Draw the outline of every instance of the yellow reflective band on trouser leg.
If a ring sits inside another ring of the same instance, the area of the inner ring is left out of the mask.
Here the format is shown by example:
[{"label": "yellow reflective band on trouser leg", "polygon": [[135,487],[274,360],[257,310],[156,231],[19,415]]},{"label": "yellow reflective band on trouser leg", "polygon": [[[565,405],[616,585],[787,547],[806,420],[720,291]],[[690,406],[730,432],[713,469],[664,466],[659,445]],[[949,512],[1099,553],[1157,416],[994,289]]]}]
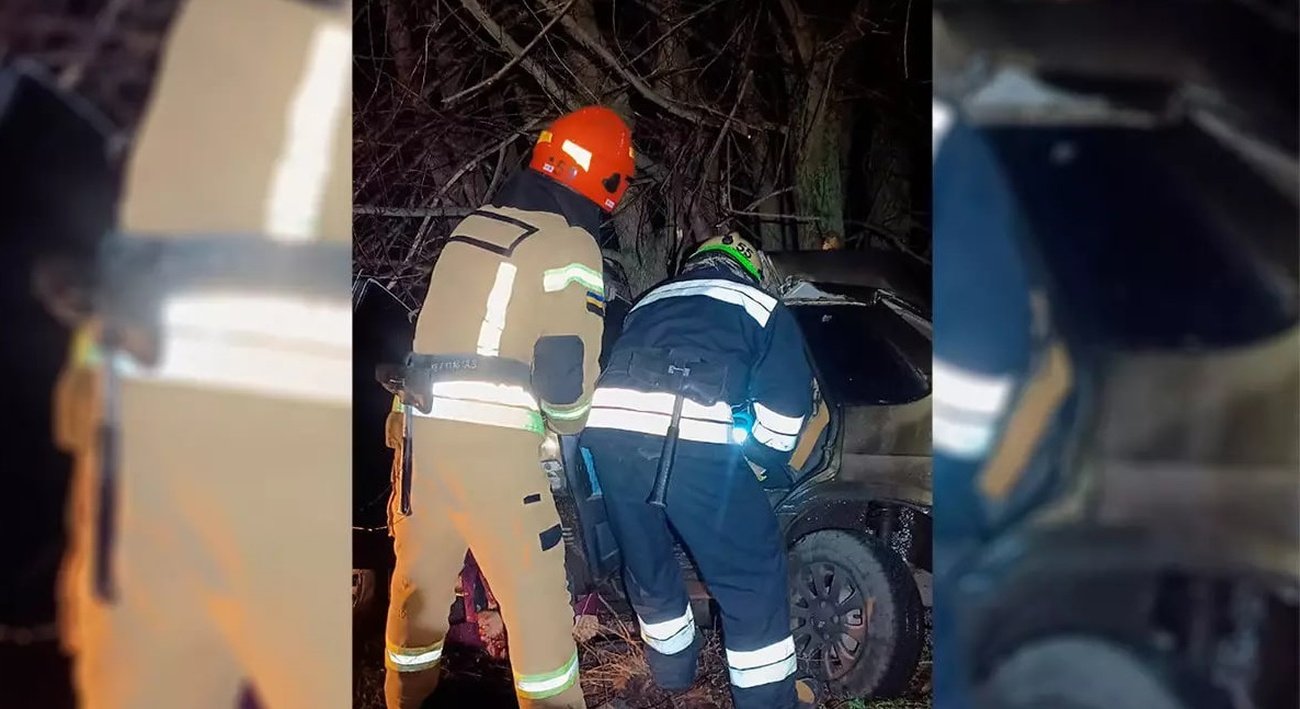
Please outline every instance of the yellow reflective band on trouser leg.
[{"label": "yellow reflective band on trouser leg", "polygon": [[579,670],[578,656],[575,650],[570,660],[554,672],[530,675],[515,674],[515,683],[518,695],[531,699],[545,699],[559,694],[574,686],[578,678]]},{"label": "yellow reflective band on trouser leg", "polygon": [[432,645],[413,648],[405,648],[390,644],[386,646],[385,661],[386,667],[397,672],[417,672],[433,668],[439,663],[442,653],[443,645],[441,641]]}]

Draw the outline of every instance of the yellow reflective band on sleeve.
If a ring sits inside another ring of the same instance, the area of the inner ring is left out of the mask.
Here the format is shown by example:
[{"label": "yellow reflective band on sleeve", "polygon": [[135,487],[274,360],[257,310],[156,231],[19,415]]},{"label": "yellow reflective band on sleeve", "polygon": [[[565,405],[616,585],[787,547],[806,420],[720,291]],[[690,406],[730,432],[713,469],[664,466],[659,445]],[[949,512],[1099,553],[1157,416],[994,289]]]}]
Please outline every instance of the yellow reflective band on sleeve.
[{"label": "yellow reflective band on sleeve", "polygon": [[102,360],[102,353],[99,346],[96,329],[90,326],[83,326],[76,331],[73,342],[73,361],[76,366],[83,367],[97,367]]},{"label": "yellow reflective band on sleeve", "polygon": [[386,646],[385,663],[388,668],[398,672],[416,672],[425,670],[435,667],[439,662],[442,654],[443,646],[442,641],[429,646],[410,648],[406,648],[391,644]]},{"label": "yellow reflective band on sleeve", "polygon": [[599,294],[604,294],[603,275],[583,264],[577,263],[572,263],[562,267],[545,271],[543,275],[543,285],[545,292],[556,292],[564,290],[570,283],[578,283]]},{"label": "yellow reflective band on sleeve", "polygon": [[591,406],[589,401],[584,403],[578,403],[566,406],[551,406],[544,403],[541,406],[542,412],[549,418],[566,421],[579,419],[587,413]]},{"label": "yellow reflective band on sleeve", "polygon": [[559,694],[574,686],[578,678],[579,670],[578,656],[576,650],[571,659],[555,672],[530,675],[516,674],[515,681],[518,695],[532,699],[545,699]]}]

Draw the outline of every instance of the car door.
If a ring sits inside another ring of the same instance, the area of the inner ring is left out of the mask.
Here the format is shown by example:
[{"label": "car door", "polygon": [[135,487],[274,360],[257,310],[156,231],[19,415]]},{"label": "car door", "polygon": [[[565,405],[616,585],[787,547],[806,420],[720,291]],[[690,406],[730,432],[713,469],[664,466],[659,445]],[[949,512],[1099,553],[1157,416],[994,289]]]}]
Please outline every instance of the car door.
[{"label": "car door", "polygon": [[837,480],[870,486],[881,496],[930,504],[930,336],[927,318],[922,314],[900,311],[876,290],[807,283],[800,297],[787,300],[808,344],[819,380],[820,402],[797,448],[793,464],[806,475],[815,471],[821,460],[832,460],[828,453],[834,453]]}]

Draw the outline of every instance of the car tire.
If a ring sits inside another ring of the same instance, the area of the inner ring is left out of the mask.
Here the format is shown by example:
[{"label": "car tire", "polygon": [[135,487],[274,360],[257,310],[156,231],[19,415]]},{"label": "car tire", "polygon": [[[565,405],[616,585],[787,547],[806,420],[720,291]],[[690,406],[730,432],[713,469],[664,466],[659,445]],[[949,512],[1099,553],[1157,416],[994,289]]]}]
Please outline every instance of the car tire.
[{"label": "car tire", "polygon": [[[825,683],[835,693],[855,697],[893,698],[906,691],[914,674],[924,643],[924,608],[910,568],[888,545],[875,537],[836,530],[824,530],[807,534],[796,543],[790,552],[791,624],[802,671]],[[840,616],[839,609],[849,610]]]},{"label": "car tire", "polygon": [[1018,649],[1001,661],[976,691],[976,706],[980,709],[1194,709],[1178,696],[1157,668],[1140,656],[1113,642],[1101,638],[1082,636],[1056,636],[1032,642]]},{"label": "car tire", "polygon": [[353,616],[354,622],[364,623],[374,618],[381,610],[385,610],[385,594],[379,572],[373,569],[352,569],[352,588]]}]

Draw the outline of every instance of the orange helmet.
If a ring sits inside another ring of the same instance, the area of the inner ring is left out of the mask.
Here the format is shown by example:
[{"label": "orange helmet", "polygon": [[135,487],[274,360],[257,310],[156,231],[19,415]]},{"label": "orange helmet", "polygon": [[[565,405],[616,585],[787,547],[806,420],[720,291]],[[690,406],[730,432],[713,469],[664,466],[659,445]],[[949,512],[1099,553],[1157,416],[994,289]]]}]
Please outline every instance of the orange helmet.
[{"label": "orange helmet", "polygon": [[559,117],[547,129],[542,131],[534,148],[530,168],[566,186],[597,204],[606,212],[612,212],[624,194],[634,170],[635,156],[631,143],[630,127],[613,111],[601,106],[589,106]]}]

